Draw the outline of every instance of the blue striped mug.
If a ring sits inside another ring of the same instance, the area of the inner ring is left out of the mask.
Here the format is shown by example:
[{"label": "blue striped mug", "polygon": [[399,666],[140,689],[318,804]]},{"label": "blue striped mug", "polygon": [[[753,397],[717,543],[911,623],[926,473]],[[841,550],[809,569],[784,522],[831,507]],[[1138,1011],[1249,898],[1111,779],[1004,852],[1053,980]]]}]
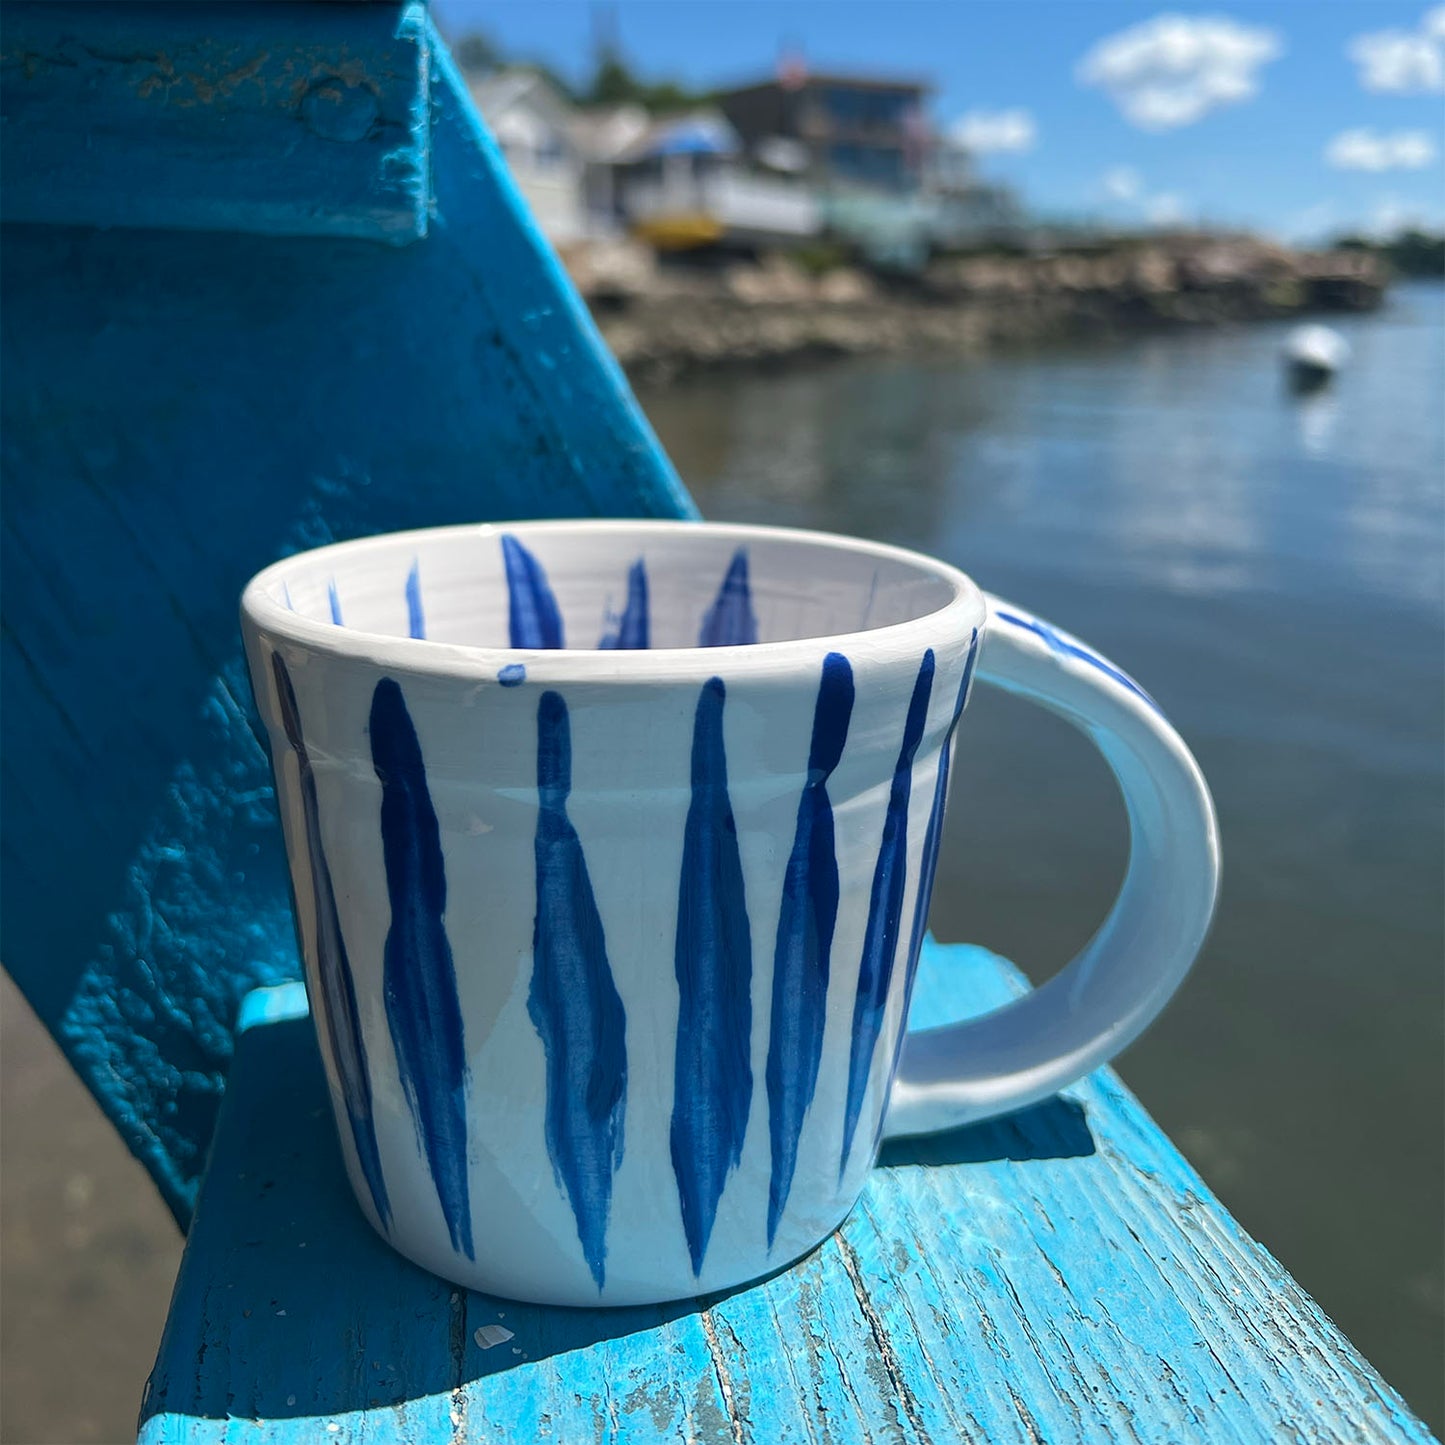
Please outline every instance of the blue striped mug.
[{"label": "blue striped mug", "polygon": [[[1195,762],[1145,691],[1099,654],[939,562],[885,545],[782,529],[668,522],[573,521],[454,527],[356,540],[291,557],[255,577],[242,598],[243,625],[256,697],[270,740],[307,983],[349,1176],[366,1217],[395,1248],[432,1271],[476,1289],[537,1303],[630,1305],[726,1289],[769,1272],[814,1248],[852,1209],[884,1137],[946,1129],[1041,1100],[1115,1054],[1155,1017],[1196,957],[1215,905],[1219,855],[1211,800]],[[1086,950],[1045,987],[985,1018],[910,1035],[904,1027],[940,840],[954,735],[975,677],[1041,703],[1091,736],[1118,777],[1131,824],[1131,856],[1118,902]]]}]

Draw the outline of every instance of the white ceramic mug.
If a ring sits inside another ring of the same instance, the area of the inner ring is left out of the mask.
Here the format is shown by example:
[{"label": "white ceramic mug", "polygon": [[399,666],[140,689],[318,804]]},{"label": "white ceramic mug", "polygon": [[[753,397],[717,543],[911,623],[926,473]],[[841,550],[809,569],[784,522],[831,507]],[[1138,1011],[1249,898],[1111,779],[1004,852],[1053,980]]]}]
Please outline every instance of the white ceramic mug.
[{"label": "white ceramic mug", "polygon": [[[243,623],[256,697],[269,734],[310,995],[351,1181],[367,1217],[394,1247],[436,1273],[496,1295],[563,1305],[636,1304],[724,1289],[764,1274],[812,1249],[849,1213],[884,1137],[944,1129],[1041,1100],[1112,1056],[1150,1023],[1198,953],[1217,896],[1218,848],[1212,804],[1196,763],[1145,692],[1100,655],[936,561],[891,547],[814,533],[696,523],[580,521],[458,527],[371,538],[294,556],[262,572],[244,592]],[[976,664],[977,676],[1056,711],[1092,737],[1117,775],[1132,826],[1129,868],[1114,909],[1085,951],[1048,984],[984,1019],[908,1035],[904,1027],[940,838],[950,753]]]}]

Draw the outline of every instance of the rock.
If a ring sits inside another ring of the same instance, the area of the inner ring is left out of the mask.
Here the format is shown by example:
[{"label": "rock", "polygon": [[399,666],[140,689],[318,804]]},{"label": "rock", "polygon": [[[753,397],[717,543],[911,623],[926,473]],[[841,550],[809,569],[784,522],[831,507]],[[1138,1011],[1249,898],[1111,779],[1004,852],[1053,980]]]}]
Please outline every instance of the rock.
[{"label": "rock", "polygon": [[618,359],[636,378],[661,382],[694,370],[732,365],[779,365],[816,356],[893,353],[929,348],[953,352],[1068,335],[1095,335],[1145,326],[1217,324],[1308,310],[1359,310],[1379,304],[1385,281],[1374,258],[1356,253],[1297,253],[1250,237],[1175,237],[1120,245],[1092,254],[956,257],[937,261],[911,288],[887,287],[860,271],[840,268],[815,280],[784,256],[720,270],[682,264],[652,267],[641,290],[642,270],[633,269],[625,306],[597,304],[606,266],[592,257],[587,275],[599,325]]},{"label": "rock", "polygon": [[851,268],[838,268],[823,275],[816,285],[817,299],[821,302],[834,305],[857,303],[874,299],[877,289],[871,278],[861,271]]},{"label": "rock", "polygon": [[589,300],[624,301],[647,295],[656,285],[658,268],[655,254],[650,247],[629,239],[582,241],[562,250],[561,259],[578,291]]},{"label": "rock", "polygon": [[1177,273],[1173,261],[1156,249],[1142,249],[1134,258],[1130,268],[1129,283],[1134,289],[1147,295],[1171,292],[1177,288]]},{"label": "rock", "polygon": [[725,284],[730,295],[747,305],[775,305],[801,302],[814,299],[814,283],[802,270],[782,256],[769,256],[761,265],[739,265],[728,268],[725,274]]}]

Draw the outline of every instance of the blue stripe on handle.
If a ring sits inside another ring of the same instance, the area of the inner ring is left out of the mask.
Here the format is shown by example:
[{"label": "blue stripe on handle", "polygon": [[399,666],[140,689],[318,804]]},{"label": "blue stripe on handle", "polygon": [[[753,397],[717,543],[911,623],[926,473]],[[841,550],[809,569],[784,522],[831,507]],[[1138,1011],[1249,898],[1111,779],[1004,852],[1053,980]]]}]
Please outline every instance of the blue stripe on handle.
[{"label": "blue stripe on handle", "polygon": [[[912,996],[930,905],[942,835],[951,763],[951,744],[966,705],[978,651],[979,635],[975,627],[972,634],[950,726],[941,746],[935,791],[926,832],[906,963],[907,973],[900,1029],[895,1043],[888,1079],[890,1083],[896,1073],[906,1039]],[[880,1118],[875,1144],[881,1141],[887,1110]]]},{"label": "blue stripe on handle", "polygon": [[545,1048],[547,1081],[546,1140],[557,1183],[569,1197],[585,1259],[600,1291],[604,1283],[607,1227],[613,1176],[622,1159],[627,1075],[624,1008],[615,987],[606,952],[605,939],[580,840],[565,811],[571,787],[571,744],[569,715],[564,699],[554,691],[543,692],[538,707],[538,819],[535,839],[536,903],[529,1013]]},{"label": "blue stripe on handle", "polygon": [[344,625],[339,597],[334,579],[328,581],[328,598],[331,621],[336,626]]},{"label": "blue stripe on handle", "polygon": [[509,597],[509,641],[513,648],[558,649],[564,647],[564,632],[562,618],[544,568],[534,555],[511,534],[503,533],[501,539]]},{"label": "blue stripe on handle", "polygon": [[644,560],[639,558],[629,570],[627,604],[615,631],[608,631],[599,641],[599,649],[642,650],[650,647],[650,625],[648,580]]},{"label": "blue stripe on handle", "polygon": [[316,783],[305,743],[294,688],[280,653],[272,653],[272,667],[283,730],[297,759],[305,833],[311,872],[316,930],[317,971],[322,999],[323,1025],[341,1090],[359,1164],[383,1228],[390,1229],[391,1211],[376,1137],[371,1080],[351,970],[322,839]]},{"label": "blue stripe on handle", "polygon": [[1054,652],[1075,658],[1102,672],[1146,702],[1156,712],[1160,711],[1157,703],[1141,686],[1125,673],[1102,657],[1073,639],[1065,636],[1039,619],[1028,618],[997,608],[992,616],[1037,635]]},{"label": "blue stripe on handle", "polygon": [[748,553],[746,547],[739,547],[734,554],[715,600],[704,617],[699,637],[699,646],[706,647],[755,644],[758,640],[758,628],[751,602]]},{"label": "blue stripe on handle", "polygon": [[913,760],[923,735],[935,667],[934,652],[930,649],[925,652],[910,700],[902,743],[895,768],[872,885],[853,1018],[843,1145],[839,1167],[839,1180],[845,1173],[883,1019],[898,946],[907,865],[908,815]]},{"label": "blue stripe on handle", "polygon": [[685,828],[674,964],[680,993],[675,1062],[675,1093],[670,1135],[671,1158],[678,1186],[683,1223],[695,1276],[700,1273],[726,1177],[740,1161],[751,1102],[751,940],[735,821],[729,800],[723,725],[725,686],[716,676],[704,684],[696,710],[691,763],[692,797]]},{"label": "blue stripe on handle", "polygon": [[466,1104],[467,1067],[453,959],[444,926],[446,883],[438,823],[430,797],[419,742],[399,685],[385,677],[375,687],[370,715],[372,761],[382,788],[380,824],[391,922],[384,948],[383,996],[400,1075],[454,1247],[468,1258],[474,1258],[468,1182]]},{"label": "blue stripe on handle", "polygon": [[785,875],[775,948],[769,1048],[766,1071],[771,1158],[767,1236],[770,1249],[790,1191],[804,1119],[813,1099],[822,1053],[832,943],[839,900],[839,881],[834,842],[834,820],[826,783],[842,756],[854,702],[853,672],[847,658],[836,652],[826,656],[816,702],[806,781],[799,804],[794,840]]},{"label": "blue stripe on handle", "polygon": [[419,572],[419,561],[414,560],[406,580],[405,591],[408,610],[409,636],[414,639],[424,640],[426,636]]}]

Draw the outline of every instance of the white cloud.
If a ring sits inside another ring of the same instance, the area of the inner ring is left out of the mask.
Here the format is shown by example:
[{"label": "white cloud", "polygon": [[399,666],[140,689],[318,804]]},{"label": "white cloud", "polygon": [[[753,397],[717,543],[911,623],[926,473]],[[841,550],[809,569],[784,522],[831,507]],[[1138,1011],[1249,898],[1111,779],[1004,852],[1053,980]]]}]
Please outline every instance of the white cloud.
[{"label": "white cloud", "polygon": [[1371,209],[1364,228],[1367,234],[1377,239],[1388,239],[1417,221],[1418,213],[1395,196],[1388,195],[1377,198]]},{"label": "white cloud", "polygon": [[1277,229],[1280,239],[1298,244],[1309,244],[1321,241],[1330,230],[1337,228],[1339,216],[1338,209],[1334,201],[1322,201],[1296,212],[1285,220]]},{"label": "white cloud", "polygon": [[1037,139],[1037,127],[1031,112],[1021,107],[996,111],[971,110],[953,122],[949,129],[949,138],[957,144],[976,154],[1012,153],[1019,154],[1031,151]]},{"label": "white cloud", "polygon": [[1445,225],[1445,213],[1436,208],[1423,207],[1415,202],[1407,201],[1395,194],[1377,196],[1367,216],[1364,227],[1366,233],[1376,238],[1387,239],[1407,229],[1437,230]]},{"label": "white cloud", "polygon": [[1390,133],[1376,132],[1369,128],[1358,128],[1340,133],[1331,140],[1325,151],[1326,162],[1335,168],[1376,172],[1398,169],[1419,169],[1429,166],[1435,158],[1435,144],[1429,132],[1422,130],[1403,130]]},{"label": "white cloud", "polygon": [[1380,237],[1386,237],[1394,234],[1403,228],[1407,221],[1412,218],[1410,211],[1397,197],[1388,196],[1378,199],[1372,208],[1367,224],[1367,229],[1370,234]]},{"label": "white cloud", "polygon": [[1346,55],[1358,66],[1360,84],[1369,91],[1405,94],[1445,91],[1445,4],[1425,12],[1416,30],[1389,29],[1359,35],[1349,42]]},{"label": "white cloud", "polygon": [[1193,218],[1193,207],[1179,192],[1150,190],[1140,172],[1132,167],[1120,165],[1107,170],[1100,179],[1105,195],[1151,225],[1163,227],[1177,225]]},{"label": "white cloud", "polygon": [[1136,200],[1142,195],[1144,187],[1142,177],[1138,171],[1128,166],[1116,166],[1107,171],[1102,178],[1103,189],[1110,199],[1121,202],[1130,202]]},{"label": "white cloud", "polygon": [[1154,194],[1145,201],[1145,214],[1152,225],[1163,227],[1176,225],[1186,220],[1190,214],[1190,210],[1184,197],[1174,192]]},{"label": "white cloud", "polygon": [[1258,91],[1260,69],[1283,53],[1282,41],[1274,31],[1222,17],[1163,14],[1101,40],[1082,58],[1076,73],[1080,83],[1104,89],[1129,121],[1142,129],[1160,131],[1195,123],[1215,108],[1247,100]]}]

